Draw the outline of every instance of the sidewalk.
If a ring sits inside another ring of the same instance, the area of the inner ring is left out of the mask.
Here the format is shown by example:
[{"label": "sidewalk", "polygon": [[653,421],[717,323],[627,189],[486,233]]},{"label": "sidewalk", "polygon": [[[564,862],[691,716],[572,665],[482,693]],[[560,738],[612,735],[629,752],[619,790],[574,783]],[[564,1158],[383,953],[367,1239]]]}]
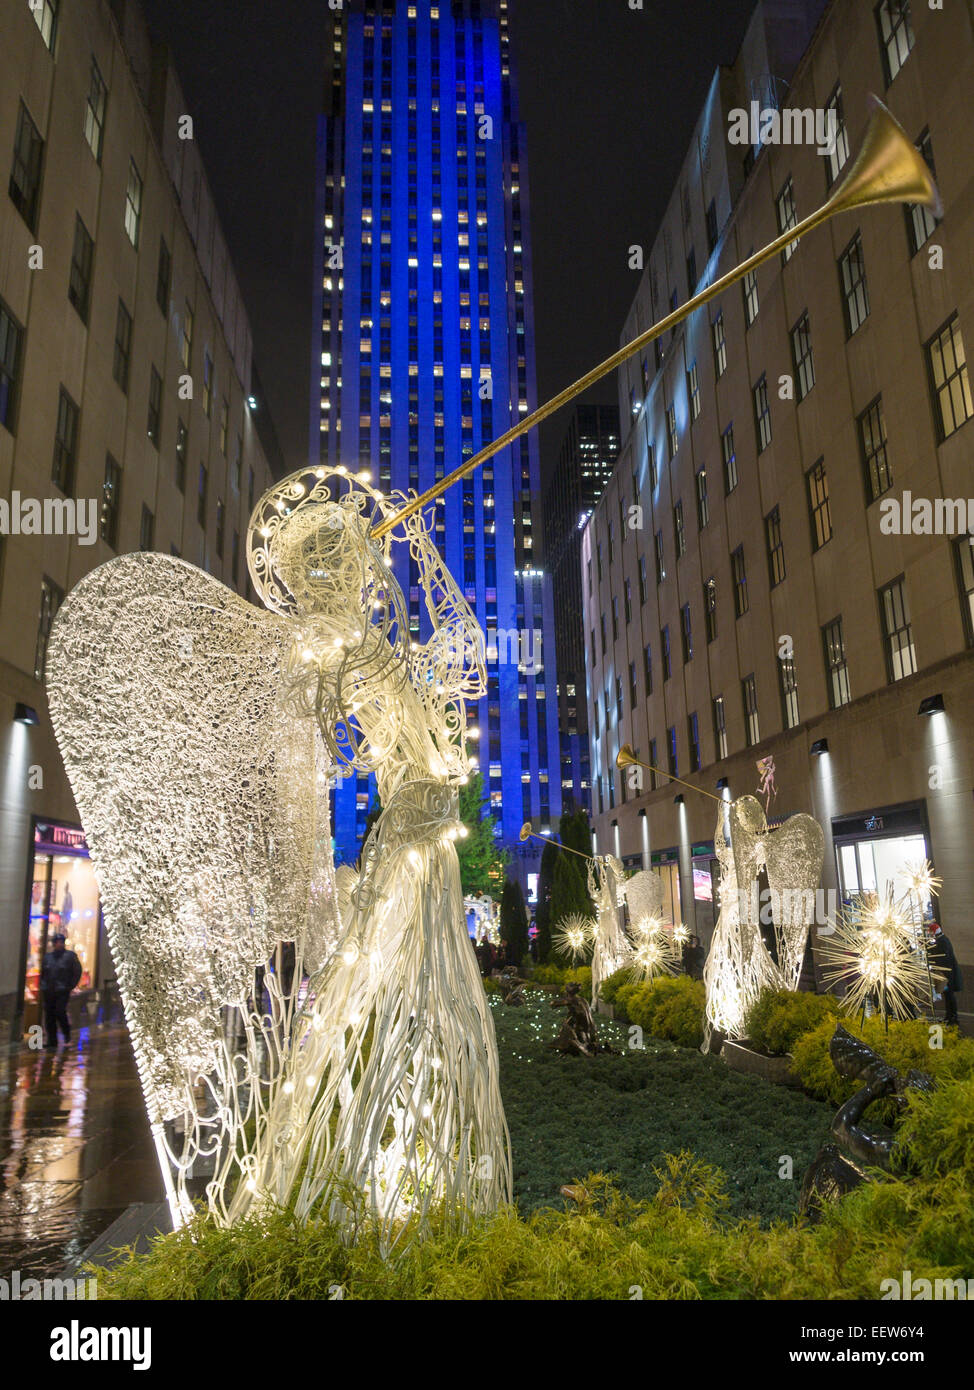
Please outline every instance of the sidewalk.
[{"label": "sidewalk", "polygon": [[132,1051],[124,1026],[84,1027],[56,1051],[0,1050],[0,1278],[19,1268],[23,1277],[57,1277],[133,1202],[158,1202],[163,1194]]}]

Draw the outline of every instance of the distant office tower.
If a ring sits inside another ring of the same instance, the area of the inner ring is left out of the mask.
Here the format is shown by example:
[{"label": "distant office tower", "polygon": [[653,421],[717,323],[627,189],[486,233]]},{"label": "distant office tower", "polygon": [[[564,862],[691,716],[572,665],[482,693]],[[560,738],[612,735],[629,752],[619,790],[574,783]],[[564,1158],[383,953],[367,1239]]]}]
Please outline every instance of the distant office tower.
[{"label": "distant office tower", "polygon": [[[312,457],[369,472],[382,489],[425,489],[536,406],[524,133],[518,122],[505,0],[470,0],[442,6],[354,0],[336,15],[325,106],[318,134]],[[540,491],[537,439],[532,433],[448,493],[436,512],[435,540],[488,634],[489,695],[473,713],[481,731],[480,756],[485,788],[505,842],[514,842],[525,818],[547,827],[561,812],[551,594],[536,560],[531,508]],[[348,778],[336,792],[335,833],[339,856],[356,856],[372,792],[366,778]],[[430,628],[408,554],[396,559],[415,641],[426,641]]]},{"label": "distant office tower", "polygon": [[562,798],[566,807],[591,811],[591,785],[585,681],[584,625],[581,574],[582,531],[614,468],[620,445],[619,412],[616,405],[580,404],[575,407],[555,466],[544,487],[544,558],[553,587]]}]

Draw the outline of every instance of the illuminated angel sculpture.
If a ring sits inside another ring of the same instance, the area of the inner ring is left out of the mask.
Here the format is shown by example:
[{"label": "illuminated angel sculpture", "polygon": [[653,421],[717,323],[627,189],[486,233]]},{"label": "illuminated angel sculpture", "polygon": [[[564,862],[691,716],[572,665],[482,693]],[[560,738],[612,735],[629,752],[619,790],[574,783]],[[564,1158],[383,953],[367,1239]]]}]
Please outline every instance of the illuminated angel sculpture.
[{"label": "illuminated angel sculpture", "polygon": [[[123,556],[84,579],[61,610],[52,635],[52,715],[92,850],[122,992],[166,1180],[181,1216],[187,1208],[185,1182],[200,1155],[216,1153],[219,1176],[207,1192],[217,1220],[234,1220],[267,1199],[291,1200],[301,1216],[346,1214],[339,1192],[356,1188],[388,1238],[401,1219],[445,1198],[469,1213],[490,1210],[510,1196],[509,1143],[499,1095],[494,1030],[466,932],[455,840],[461,832],[456,788],[470,773],[464,737],[465,702],[484,693],[483,637],[416,515],[404,528],[434,631],[425,646],[410,642],[403,597],[390,565],[390,542],[370,539],[371,522],[401,505],[336,469],[295,473],[260,499],[252,520],[247,552],[251,578],[270,613],[263,614],[190,565],[158,555]],[[350,769],[376,771],[383,811],[369,837],[358,876],[343,868],[336,892],[327,819],[327,778]],[[281,942],[295,942],[295,969],[274,974],[270,1016],[248,1005],[255,973]],[[241,1055],[227,1013],[248,1018],[256,1036]],[[164,1121],[176,1121],[186,1137],[178,1151],[163,1136]],[[311,977],[303,1008],[295,1002],[303,972]]]},{"label": "illuminated angel sculpture", "polygon": [[[796,814],[775,830],[769,829],[762,806],[752,796],[743,796],[719,811],[714,844],[720,868],[720,911],[704,972],[708,1028],[715,1027],[731,1038],[742,1037],[745,1014],[763,989],[794,990],[798,987],[809,932],[814,920],[816,896],[824,855],[824,836],[821,826],[809,814]],[[770,892],[762,905],[758,877],[764,870]],[[769,950],[762,935],[762,925],[772,925],[773,952]]]},{"label": "illuminated angel sculpture", "polygon": [[622,888],[625,871],[620,861],[614,856],[604,855],[591,860],[587,867],[587,886],[589,895],[596,907],[596,918],[593,941],[592,968],[592,1003],[598,1002],[602,985],[607,978],[631,960],[632,947],[622,926],[621,908],[623,903]]},{"label": "illuminated angel sculpture", "polygon": [[[472,613],[431,542],[422,514],[410,516],[404,528],[434,631],[426,645],[409,643],[403,598],[389,563],[388,548],[372,542],[361,488],[334,503],[322,502],[322,484],[297,496],[289,479],[258,508],[249,559],[269,603],[283,590],[295,604],[299,630],[289,681],[295,708],[315,718],[337,761],[376,774],[383,810],[366,843],[340,948],[315,986],[316,997],[308,1027],[271,1121],[276,1144],[234,1205],[235,1216],[247,1208],[247,1192],[290,1204],[301,1218],[326,1207],[339,1222],[352,1216],[345,1194],[358,1191],[381,1226],[383,1243],[393,1244],[401,1218],[416,1215],[421,1223],[435,1202],[445,1199],[469,1214],[492,1210],[510,1197],[509,1142],[499,1092],[493,1026],[467,930],[455,841],[465,830],[458,817],[458,789],[471,772],[464,735],[465,703],[484,694],[483,639]],[[393,509],[403,500],[369,492],[375,506]]]}]

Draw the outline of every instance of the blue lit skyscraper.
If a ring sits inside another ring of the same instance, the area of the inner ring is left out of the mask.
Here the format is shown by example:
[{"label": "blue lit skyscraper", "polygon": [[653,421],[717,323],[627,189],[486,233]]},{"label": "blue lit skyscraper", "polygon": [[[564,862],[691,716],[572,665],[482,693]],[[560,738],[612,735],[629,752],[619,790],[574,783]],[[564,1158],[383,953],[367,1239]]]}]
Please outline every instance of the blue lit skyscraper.
[{"label": "blue lit skyscraper", "polygon": [[[368,471],[382,489],[426,489],[536,406],[525,139],[518,119],[506,0],[400,3],[395,0],[348,0],[336,14],[325,105],[318,132],[312,458]],[[488,696],[472,714],[481,732],[479,755],[485,789],[505,843],[515,845],[522,820],[556,828],[561,807],[553,623],[549,582],[540,572],[539,459],[534,431],[449,491],[436,510],[435,540],[488,635]],[[350,778],[336,793],[335,836],[341,857],[357,855],[372,790],[365,779]],[[425,641],[430,629],[407,554],[397,565],[416,641]],[[524,870],[533,870],[537,841],[518,847]]]}]

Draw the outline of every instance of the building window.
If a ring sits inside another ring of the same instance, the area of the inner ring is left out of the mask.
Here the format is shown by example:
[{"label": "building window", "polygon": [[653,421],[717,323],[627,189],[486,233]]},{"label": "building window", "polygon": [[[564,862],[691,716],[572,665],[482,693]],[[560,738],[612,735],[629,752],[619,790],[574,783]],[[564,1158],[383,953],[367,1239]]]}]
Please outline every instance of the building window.
[{"label": "building window", "polygon": [[660,776],[658,772],[658,748],[656,739],[651,739],[649,743],[649,764],[651,769],[650,786],[650,790],[656,790],[661,784]]},{"label": "building window", "polygon": [[808,316],[806,311],[791,330],[792,357],[797,389],[797,398],[799,402],[805,399],[815,383],[814,365]]},{"label": "building window", "polygon": [[834,148],[826,154],[827,186],[830,190],[849,157],[850,149],[847,127],[845,122],[841,86],[837,84],[826,106],[827,120],[830,114],[834,112],[835,134]]},{"label": "building window", "polygon": [[819,459],[806,475],[806,481],[813,551],[817,551],[829,541],[833,535],[830,506],[828,481],[823,459]]},{"label": "building window", "polygon": [[780,521],[780,510],[777,506],[764,518],[770,588],[781,583],[785,577],[785,563]]},{"label": "building window", "polygon": [[56,38],[59,4],[59,0],[31,0],[30,7],[36,23],[45,44],[49,51],[53,54]]},{"label": "building window", "polygon": [[786,731],[796,728],[800,722],[796,664],[793,657],[779,659],[779,683],[782,706],[783,727]]},{"label": "building window", "polygon": [[887,440],[882,399],[878,397],[859,418],[860,445],[868,503],[874,501],[891,487],[893,481],[887,453]]},{"label": "building window", "polygon": [[870,313],[861,236],[858,231],[838,261],[845,314],[847,337],[852,337]]},{"label": "building window", "polygon": [[716,582],[714,577],[710,577],[704,583],[703,590],[706,636],[708,644],[716,640],[717,634],[716,599]]},{"label": "building window", "polygon": [[605,615],[603,612],[600,616],[601,653],[604,658],[607,650],[607,641]]},{"label": "building window", "polygon": [[678,450],[679,442],[675,408],[672,404],[665,408],[668,446],[668,455],[670,462],[674,459]]},{"label": "building window", "polygon": [[144,503],[141,510],[140,529],[140,550],[144,552],[152,550],[154,545],[154,516],[151,510]]},{"label": "building window", "polygon": [[723,313],[718,311],[711,325],[716,380],[720,379],[726,370],[727,366],[727,349]]},{"label": "building window", "polygon": [[756,271],[750,270],[743,278],[743,294],[746,325],[750,327],[758,316],[759,306],[758,288]]},{"label": "building window", "polygon": [[187,300],[185,307],[180,348],[181,361],[184,371],[189,372],[191,368],[191,360],[194,319],[194,310]]},{"label": "building window", "polygon": [[681,609],[681,635],[684,665],[693,659],[691,612],[690,605],[686,604]]},{"label": "building window", "polygon": [[[779,234],[783,234],[798,225],[798,220],[792,180],[790,175],[776,198],[776,210]],[[782,264],[787,263],[798,247],[798,240],[793,240],[788,243],[782,252]]]},{"label": "building window", "polygon": [[44,681],[47,649],[52,624],[55,616],[64,598],[64,591],[46,575],[42,578],[40,608],[35,654],[34,679],[39,682]]},{"label": "building window", "polygon": [[619,632],[619,610],[618,595],[612,596],[612,623],[613,641],[618,640]]},{"label": "building window", "polygon": [[0,300],[0,422],[10,433],[14,432],[20,368],[23,331],[8,310],[4,303]]},{"label": "building window", "polygon": [[[925,244],[938,224],[938,220],[931,208],[925,204],[908,204],[904,210],[906,218],[911,255],[916,255]],[[932,174],[936,175],[929,129],[925,130],[916,143],[916,147],[922,155]]]},{"label": "building window", "polygon": [[84,132],[86,140],[96,160],[100,163],[102,151],[107,98],[107,89],[94,56],[92,56],[89,83],[89,88],[84,117]]},{"label": "building window", "polygon": [[962,335],[955,315],[927,345],[927,351],[939,431],[942,441],[949,437],[974,414],[974,408]]},{"label": "building window", "polygon": [[725,492],[728,496],[738,486],[738,474],[734,439],[733,424],[731,423],[724,431],[721,438],[721,443]]},{"label": "building window", "polygon": [[954,542],[959,592],[966,639],[968,646],[974,646],[974,538],[964,534]]},{"label": "building window", "polygon": [[106,457],[100,517],[100,536],[112,549],[117,549],[117,537],[120,499],[121,477],[121,467],[109,452]]},{"label": "building window", "polygon": [[881,0],[875,11],[883,56],[887,86],[894,80],[912,50],[914,43],[909,0]]},{"label": "building window", "polygon": [[198,523],[205,531],[206,523],[208,478],[208,473],[205,464],[201,462],[199,470],[197,514]]},{"label": "building window", "polygon": [[653,692],[653,669],[651,645],[647,644],[644,651],[644,670],[646,694],[648,698]]},{"label": "building window", "polygon": [[176,485],[181,493],[185,492],[187,461],[188,451],[188,428],[181,418],[177,420],[176,443]]},{"label": "building window", "polygon": [[624,607],[626,624],[630,624],[632,617],[632,603],[631,580],[626,577],[624,593],[625,601]]},{"label": "building window", "polygon": [[124,215],[124,224],[126,233],[133,247],[138,248],[139,240],[142,205],[143,186],[142,179],[134,160],[130,159]]},{"label": "building window", "polygon": [[667,729],[668,769],[671,777],[677,777],[679,773],[678,760],[678,749],[676,729],[675,726]]},{"label": "building window", "polygon": [[770,445],[772,438],[772,430],[766,376],[763,374],[753,389],[753,398],[757,444],[757,453],[761,453]]},{"label": "building window", "polygon": [[68,298],[77,311],[82,321],[87,324],[89,307],[93,256],[93,242],[80,216],[76,214],[75,232],[69,278]]},{"label": "building window", "polygon": [[691,422],[695,421],[701,413],[699,378],[697,364],[695,360],[691,365],[687,374],[687,387]]},{"label": "building window", "polygon": [[728,746],[726,726],[726,713],[723,697],[719,695],[713,699],[712,707],[716,754],[718,760],[726,759],[728,755]]},{"label": "building window", "polygon": [[700,530],[704,529],[709,521],[709,503],[707,487],[707,475],[705,469],[700,469],[696,475],[696,491],[698,526]]},{"label": "building window", "polygon": [[216,507],[215,547],[217,556],[222,559],[224,550],[225,518],[225,505],[223,499],[218,499]]},{"label": "building window", "polygon": [[917,665],[908,600],[905,591],[903,575],[878,591],[883,629],[888,681],[892,683],[916,673]]},{"label": "building window", "polygon": [[25,105],[21,100],[16,131],[11,174],[8,187],[9,195],[31,231],[35,232],[39,203],[43,150],[43,141]]},{"label": "building window", "polygon": [[656,575],[657,583],[662,583],[666,577],[663,542],[662,531],[658,531],[655,535],[655,557]]},{"label": "building window", "polygon": [[689,764],[691,773],[699,771],[702,765],[700,745],[698,715],[694,712],[688,716],[688,732]]},{"label": "building window", "polygon": [[715,200],[712,199],[706,210],[706,224],[708,248],[708,254],[712,254],[717,244],[719,237],[718,217]]},{"label": "building window", "polygon": [[682,500],[678,500],[674,508],[673,514],[676,556],[680,558],[686,554],[686,544],[684,520]]},{"label": "building window", "polygon": [[637,670],[635,662],[630,662],[629,670],[630,705],[633,710],[636,708],[638,696],[637,681]]},{"label": "building window", "polygon": [[155,367],[150,366],[150,378],[147,423],[147,431],[148,437],[157,450],[160,446],[160,439],[162,396],[162,380]]},{"label": "building window", "polygon": [[645,604],[648,594],[648,580],[646,559],[645,555],[641,555],[639,559],[639,584],[640,604]]},{"label": "building window", "polygon": [[113,377],[124,393],[128,393],[131,353],[132,329],[132,319],[121,299],[119,298],[117,308],[113,368]]},{"label": "building window", "polygon": [[661,661],[664,681],[670,679],[672,673],[669,634],[668,626],[664,626],[660,631]]},{"label": "building window", "polygon": [[159,309],[164,315],[168,315],[172,265],[171,254],[164,238],[160,238],[160,246],[157,273],[156,298]]},{"label": "building window", "polygon": [[616,677],[616,712],[617,726],[621,723],[624,711],[623,690],[623,683],[621,677]]},{"label": "building window", "polygon": [[739,546],[731,554],[731,563],[734,591],[735,616],[740,619],[748,610],[749,604],[746,573],[743,546]]},{"label": "building window", "polygon": [[225,457],[227,456],[228,442],[229,404],[227,399],[223,398],[221,406],[220,425],[219,437],[221,454]]},{"label": "building window", "polygon": [[848,704],[851,700],[850,683],[841,616],[837,618],[822,628],[823,642],[830,707],[836,709]]},{"label": "building window", "polygon": [[58,411],[52,467],[52,481],[66,494],[73,492],[76,463],[79,416],[79,409],[62,386],[59,392]]},{"label": "building window", "polygon": [[203,387],[203,402],[204,412],[207,418],[211,418],[214,381],[213,361],[209,351],[205,349],[204,354]]},{"label": "building window", "polygon": [[743,679],[741,683],[745,721],[746,741],[748,747],[754,747],[760,740],[759,720],[758,713],[755,677],[753,673]]}]

